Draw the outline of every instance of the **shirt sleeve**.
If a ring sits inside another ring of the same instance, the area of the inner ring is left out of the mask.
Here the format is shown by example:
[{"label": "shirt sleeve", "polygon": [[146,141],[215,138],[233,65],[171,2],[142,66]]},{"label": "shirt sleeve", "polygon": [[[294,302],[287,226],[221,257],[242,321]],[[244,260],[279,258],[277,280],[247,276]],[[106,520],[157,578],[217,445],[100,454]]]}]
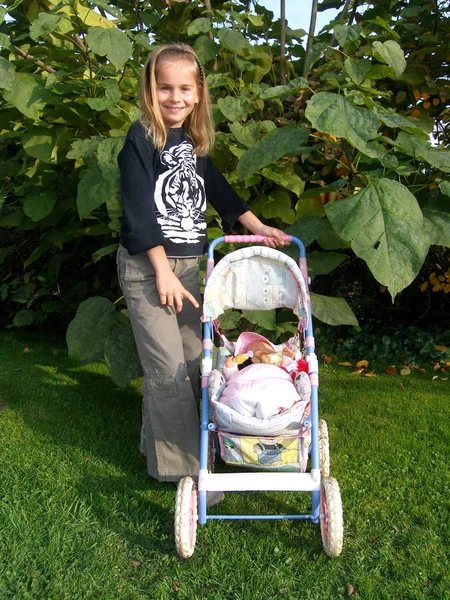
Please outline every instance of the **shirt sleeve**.
[{"label": "shirt sleeve", "polygon": [[250,210],[249,206],[234,190],[222,174],[213,163],[209,156],[206,159],[204,173],[206,197],[210,203],[219,214],[222,220],[230,226],[233,226],[241,215]]},{"label": "shirt sleeve", "polygon": [[121,194],[123,213],[121,228],[121,242],[131,255],[146,251],[156,246],[165,244],[165,240],[160,227],[156,219],[154,197],[155,177],[154,166],[155,152],[152,142],[143,134],[128,134],[123,148],[119,154],[118,159],[120,172]]}]

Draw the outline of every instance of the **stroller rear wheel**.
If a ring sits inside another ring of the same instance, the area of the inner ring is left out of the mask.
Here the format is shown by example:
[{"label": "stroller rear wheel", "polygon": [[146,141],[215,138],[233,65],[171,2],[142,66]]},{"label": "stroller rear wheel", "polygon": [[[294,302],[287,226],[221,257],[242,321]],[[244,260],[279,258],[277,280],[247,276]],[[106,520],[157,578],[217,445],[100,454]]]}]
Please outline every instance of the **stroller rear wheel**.
[{"label": "stroller rear wheel", "polygon": [[320,470],[322,478],[329,477],[330,473],[330,464],[329,441],[327,422],[323,419],[319,419],[319,448],[320,466]]},{"label": "stroller rear wheel", "polygon": [[196,533],[198,517],[197,498],[197,491],[196,482],[190,477],[185,477],[179,481],[176,497],[174,531],[175,542],[177,551],[180,557],[184,558],[188,558],[192,556],[194,552],[196,540]]},{"label": "stroller rear wheel", "polygon": [[343,521],[341,497],[338,483],[333,477],[324,477],[321,483],[320,498],[320,513],[321,511],[320,523],[323,546],[326,554],[331,557],[339,556],[342,551],[343,543]]}]

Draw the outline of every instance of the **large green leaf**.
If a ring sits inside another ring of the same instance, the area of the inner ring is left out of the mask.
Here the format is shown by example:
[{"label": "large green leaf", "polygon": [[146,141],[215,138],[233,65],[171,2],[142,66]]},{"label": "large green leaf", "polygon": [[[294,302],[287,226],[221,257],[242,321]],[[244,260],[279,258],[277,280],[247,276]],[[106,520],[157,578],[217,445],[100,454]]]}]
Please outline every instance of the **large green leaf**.
[{"label": "large green leaf", "polygon": [[376,135],[381,124],[378,118],[368,109],[356,107],[343,96],[327,92],[321,92],[314,95],[309,101],[305,113],[314,128],[339,138],[344,138],[366,155],[373,158],[380,158],[385,152],[384,148],[375,142],[370,142]]},{"label": "large green leaf", "polygon": [[245,318],[252,323],[256,324],[266,330],[271,331],[275,331],[277,326],[276,323],[276,310],[269,310],[265,311],[259,310],[243,310],[242,313]]},{"label": "large green leaf", "polygon": [[311,302],[311,308],[313,316],[322,321],[330,325],[336,326],[339,325],[351,325],[357,328],[358,324],[358,321],[354,313],[345,299],[336,297],[328,297],[310,292]]},{"label": "large green leaf", "polygon": [[286,85],[284,85],[266,88],[261,92],[260,91],[259,97],[264,100],[275,99],[284,97],[293,94],[298,90],[308,87],[308,83],[306,79],[302,77],[297,77],[290,82]]},{"label": "large green leaf", "polygon": [[309,137],[309,130],[290,126],[286,126],[274,130],[270,132],[258,143],[244,153],[239,162],[237,168],[238,176],[242,180],[259,170],[275,162],[283,156],[296,154]]},{"label": "large green leaf", "polygon": [[201,34],[208,33],[210,32],[212,28],[211,19],[207,18],[200,17],[193,20],[188,27],[187,32],[189,36],[197,36]]},{"label": "large green leaf", "polygon": [[53,128],[43,127],[31,127],[22,137],[22,145],[27,154],[44,162],[50,163],[55,162],[56,158],[55,135],[55,131]]},{"label": "large green leaf", "polygon": [[[305,247],[309,246],[314,241],[318,238],[321,233],[326,229],[326,225],[323,219],[318,214],[311,214],[305,216],[298,220],[286,229],[286,233],[299,238],[303,243]],[[294,244],[290,247],[293,248],[293,254],[296,254],[298,258],[298,247]]]},{"label": "large green leaf", "polygon": [[241,32],[224,27],[219,29],[216,34],[219,39],[222,46],[228,50],[234,52],[241,53],[250,45],[245,37]]},{"label": "large green leaf", "polygon": [[404,57],[404,52],[398,43],[392,40],[388,40],[384,42],[375,41],[372,45],[373,47],[374,57],[393,68],[397,77],[399,77],[404,71],[406,67],[406,61]]},{"label": "large green leaf", "polygon": [[445,172],[450,172],[450,151],[442,147],[432,147],[430,142],[426,140],[418,139],[417,136],[411,135],[404,132],[400,132],[396,140],[391,142],[396,148],[420,160],[424,160],[434,167]]},{"label": "large green leaf", "polygon": [[5,58],[0,56],[0,88],[11,91],[15,74],[15,70],[13,64]]},{"label": "large green leaf", "polygon": [[36,314],[35,312],[31,310],[24,309],[15,314],[13,321],[13,325],[16,327],[26,327],[31,325],[35,322],[35,318]]},{"label": "large green leaf", "polygon": [[261,129],[261,123],[259,122],[252,121],[245,125],[235,122],[230,125],[230,129],[237,141],[243,145],[247,147],[251,147],[258,142]]},{"label": "large green leaf", "polygon": [[50,190],[48,192],[30,195],[24,198],[23,202],[24,204],[24,212],[31,220],[36,222],[41,220],[52,212],[57,200],[56,193]]},{"label": "large green leaf", "polygon": [[295,213],[292,207],[290,195],[280,190],[275,190],[268,193],[269,200],[263,208],[261,213],[265,219],[280,219],[282,223],[291,224],[295,221]]},{"label": "large green leaf", "polygon": [[120,174],[117,161],[118,155],[123,146],[123,139],[120,137],[108,138],[99,145],[97,151],[97,159],[102,172],[103,179],[108,181],[108,195],[105,200],[108,210],[108,214],[111,219],[119,218],[122,214],[122,208],[120,196]]},{"label": "large green leaf", "polygon": [[354,60],[347,58],[344,62],[344,67],[348,74],[354,82],[358,85],[363,82],[372,67],[371,61],[363,58],[358,60]]},{"label": "large green leaf", "polygon": [[60,21],[64,16],[60,14],[55,14],[40,12],[30,27],[30,37],[35,41],[53,31],[54,31]]},{"label": "large green leaf", "polygon": [[216,57],[219,45],[217,44],[206,35],[202,35],[197,37],[193,46],[193,47],[197,54],[201,63],[203,64],[208,62]]},{"label": "large green leaf", "polygon": [[285,165],[281,167],[273,166],[264,168],[261,172],[264,177],[287,189],[298,196],[303,192],[306,183],[294,172],[291,165]]},{"label": "large green leaf", "polygon": [[27,117],[34,120],[38,120],[41,116],[44,108],[45,107],[50,95],[49,91],[45,89],[43,82],[36,76],[29,74],[16,72],[10,90],[4,90],[3,95],[4,99],[15,107]]},{"label": "large green leaf", "polygon": [[332,271],[348,258],[346,254],[331,252],[323,252],[315,251],[307,254],[308,266],[318,275],[326,275]]},{"label": "large green leaf", "polygon": [[88,105],[94,110],[101,111],[105,110],[119,101],[121,97],[121,93],[119,89],[118,85],[116,81],[112,79],[107,79],[102,82],[100,87],[105,90],[105,95],[101,97],[97,98],[91,98],[87,99]]},{"label": "large green leaf", "polygon": [[339,44],[343,47],[350,42],[356,41],[360,36],[363,30],[359,25],[354,25],[350,26],[342,23],[343,24],[336,24],[333,29],[336,38]]},{"label": "large green leaf", "polygon": [[217,103],[220,109],[223,114],[228,120],[233,122],[240,121],[247,113],[250,109],[252,105],[251,101],[247,98],[242,96],[236,97],[231,96],[227,96],[224,98],[219,98]]},{"label": "large green leaf", "polygon": [[115,384],[119,387],[124,388],[132,381],[142,376],[142,370],[129,319],[125,310],[112,314],[110,322],[110,330],[109,334],[104,341],[103,348],[105,360],[110,374]]},{"label": "large green leaf", "polygon": [[117,251],[119,245],[117,243],[111,245],[105,246],[96,251],[92,254],[92,258],[94,262],[97,262],[102,258],[106,256],[110,256]]},{"label": "large green leaf", "polygon": [[67,330],[66,339],[70,358],[77,361],[86,362],[102,358],[104,341],[109,337],[115,311],[115,305],[110,301],[103,297],[91,297],[81,303],[75,317],[71,322]]},{"label": "large green leaf", "polygon": [[431,207],[424,208],[424,228],[430,244],[450,247],[450,211],[446,212],[435,209]]},{"label": "large green leaf", "polygon": [[375,106],[373,110],[374,114],[386,125],[393,128],[399,128],[405,131],[413,134],[425,140],[429,140],[429,134],[420,127],[419,127],[410,119],[391,110],[388,110],[380,106]]},{"label": "large green leaf", "polygon": [[72,144],[70,151],[67,154],[67,158],[72,159],[82,159],[84,160],[89,158],[96,154],[99,145],[102,141],[102,137],[97,136],[93,137],[79,140],[75,140]]},{"label": "large green leaf", "polygon": [[102,27],[90,27],[86,36],[86,40],[93,52],[100,56],[104,56],[115,66],[117,70],[120,70],[132,55],[132,45],[126,34],[116,28],[106,29]]},{"label": "large green leaf", "polygon": [[[78,185],[77,196],[77,206],[80,219],[84,218],[91,214],[93,210],[99,207],[104,203],[109,204],[117,195],[117,180],[109,178],[105,179],[100,168],[97,167],[88,169],[85,175],[80,181]],[[112,207],[116,207],[116,201]]]},{"label": "large green leaf", "polygon": [[351,246],[356,255],[365,260],[376,279],[382,284],[389,288],[392,298],[411,283],[419,272],[428,251],[429,243],[423,229],[423,216],[416,199],[406,187],[396,181],[388,179],[381,179],[371,183],[368,187],[349,198],[326,204],[326,213],[334,229],[343,239],[351,242]]}]

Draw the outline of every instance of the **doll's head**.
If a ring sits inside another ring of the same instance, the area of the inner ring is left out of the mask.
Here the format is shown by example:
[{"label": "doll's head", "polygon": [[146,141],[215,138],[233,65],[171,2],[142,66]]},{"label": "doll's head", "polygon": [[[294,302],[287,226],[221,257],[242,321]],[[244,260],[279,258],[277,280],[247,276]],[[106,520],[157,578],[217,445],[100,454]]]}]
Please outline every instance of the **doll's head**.
[{"label": "doll's head", "polygon": [[262,356],[275,352],[275,348],[268,339],[261,335],[253,332],[244,332],[239,337],[235,345],[235,355],[242,355],[244,354],[249,355],[252,363],[260,363]]}]

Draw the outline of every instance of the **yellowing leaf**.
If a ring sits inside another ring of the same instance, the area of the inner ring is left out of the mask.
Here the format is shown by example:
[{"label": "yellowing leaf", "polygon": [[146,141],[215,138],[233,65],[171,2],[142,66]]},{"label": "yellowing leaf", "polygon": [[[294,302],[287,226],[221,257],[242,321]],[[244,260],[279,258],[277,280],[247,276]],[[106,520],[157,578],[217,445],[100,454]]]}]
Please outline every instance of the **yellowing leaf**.
[{"label": "yellowing leaf", "polygon": [[440,289],[440,285],[439,283],[435,285],[434,285],[432,289],[433,292],[439,291]]},{"label": "yellowing leaf", "polygon": [[421,97],[421,94],[419,90],[413,90],[414,97],[416,101],[419,101]]},{"label": "yellowing leaf", "polygon": [[412,111],[411,116],[411,117],[415,118],[419,118],[421,114],[420,110],[416,109]]},{"label": "yellowing leaf", "polygon": [[351,375],[360,374],[362,374],[364,372],[363,368],[358,368],[360,369],[357,369],[353,371],[352,371]]},{"label": "yellowing leaf", "polygon": [[74,9],[75,13],[83,22],[87,26],[100,26],[106,29],[117,27],[113,22],[106,19],[98,13],[84,6],[77,0],[74,3]]},{"label": "yellowing leaf", "polygon": [[448,347],[447,346],[439,345],[435,347],[437,348],[436,349],[442,352],[444,352],[448,351]]},{"label": "yellowing leaf", "polygon": [[427,111],[430,108],[431,104],[431,102],[427,101],[426,100],[423,104],[423,106]]},{"label": "yellowing leaf", "polygon": [[367,377],[376,377],[375,373],[373,371],[369,373],[365,373],[364,376]]},{"label": "yellowing leaf", "polygon": [[322,355],[321,356],[321,357],[324,361],[325,363],[330,364],[332,362],[332,358],[329,356],[324,354]]},{"label": "yellowing leaf", "polygon": [[400,375],[402,376],[406,376],[411,374],[411,369],[409,367],[405,366],[400,369]]},{"label": "yellowing leaf", "polygon": [[356,367],[360,368],[363,367],[367,367],[369,363],[368,362],[367,360],[362,360],[356,363]]},{"label": "yellowing leaf", "polygon": [[429,285],[427,281],[423,282],[420,288],[422,292],[426,291],[427,287],[428,289],[428,285]]},{"label": "yellowing leaf", "polygon": [[348,367],[352,367],[353,366],[352,363],[351,363],[347,361],[348,362],[339,362],[338,364],[342,366]]}]

